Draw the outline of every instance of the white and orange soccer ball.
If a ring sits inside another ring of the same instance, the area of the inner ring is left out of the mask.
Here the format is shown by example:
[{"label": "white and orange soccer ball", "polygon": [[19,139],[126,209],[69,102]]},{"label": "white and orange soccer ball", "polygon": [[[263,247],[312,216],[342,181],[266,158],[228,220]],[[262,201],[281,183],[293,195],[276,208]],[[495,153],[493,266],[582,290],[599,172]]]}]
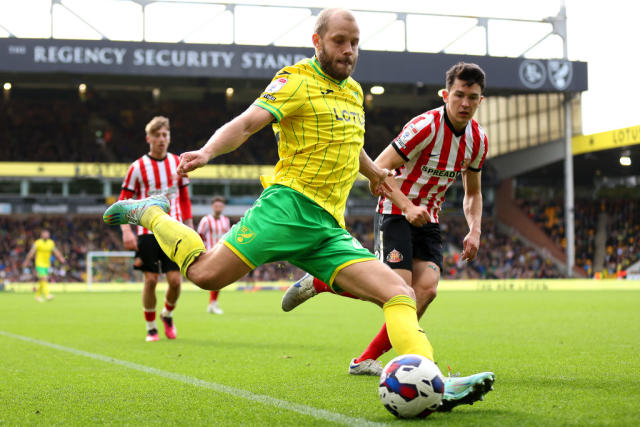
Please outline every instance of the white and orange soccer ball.
[{"label": "white and orange soccer ball", "polygon": [[392,359],[384,368],[381,375],[379,386],[379,393],[382,403],[389,412],[400,418],[423,418],[436,411],[441,404],[444,391],[444,378],[435,363],[421,355],[407,354]]}]

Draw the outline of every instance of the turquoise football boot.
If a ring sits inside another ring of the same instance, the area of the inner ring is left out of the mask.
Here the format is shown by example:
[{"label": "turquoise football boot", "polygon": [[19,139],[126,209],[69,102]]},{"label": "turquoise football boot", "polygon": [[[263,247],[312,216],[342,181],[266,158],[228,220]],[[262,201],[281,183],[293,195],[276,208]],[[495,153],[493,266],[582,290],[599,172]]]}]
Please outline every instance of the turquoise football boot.
[{"label": "turquoise football boot", "polygon": [[451,411],[455,407],[459,405],[466,404],[473,405],[473,403],[479,400],[484,400],[484,395],[493,389],[493,384],[495,380],[495,374],[491,372],[483,372],[474,375],[462,377],[456,376],[449,376],[445,378],[445,389],[441,405],[438,411],[445,412]]},{"label": "turquoise football boot", "polygon": [[140,225],[140,220],[146,209],[152,206],[158,206],[168,213],[170,208],[170,203],[166,196],[159,194],[143,199],[134,199],[122,200],[115,203],[108,208],[103,215],[103,220],[106,224],[113,225],[131,224],[136,225]]}]

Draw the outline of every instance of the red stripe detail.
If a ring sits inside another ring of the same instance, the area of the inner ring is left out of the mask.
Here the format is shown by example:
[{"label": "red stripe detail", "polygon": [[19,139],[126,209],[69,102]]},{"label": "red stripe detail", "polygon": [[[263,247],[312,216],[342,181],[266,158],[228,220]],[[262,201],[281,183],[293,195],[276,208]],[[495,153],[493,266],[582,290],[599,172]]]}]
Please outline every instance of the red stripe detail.
[{"label": "red stripe detail", "polygon": [[171,166],[169,162],[169,156],[167,156],[163,161],[167,178],[167,185],[169,188],[172,187],[173,183],[172,176]]},{"label": "red stripe detail", "polygon": [[207,215],[207,219],[209,226],[209,228],[207,238],[208,249],[211,249],[213,246],[213,239],[214,241],[213,234],[213,219],[211,215]]},{"label": "red stripe detail", "polygon": [[440,153],[439,161],[437,169],[442,170],[446,170],[449,160],[449,156],[452,144],[453,134],[447,125],[442,126],[443,130],[443,141]]},{"label": "red stripe detail", "polygon": [[133,192],[132,191],[125,188],[123,188],[118,199],[119,200],[126,200],[132,198],[133,194]]},{"label": "red stripe detail", "polygon": [[484,142],[484,151],[480,164],[478,165],[478,169],[482,167],[486,157],[488,150],[488,142],[486,134],[485,133]]},{"label": "red stripe detail", "polygon": [[472,125],[473,145],[471,161],[473,163],[474,159],[475,160],[479,153],[481,140],[479,132],[478,124],[476,121],[472,121]]},{"label": "red stripe detail", "polygon": [[153,171],[155,183],[155,189],[160,189],[161,187],[161,183],[159,167],[157,160],[151,159],[151,163]]},{"label": "red stripe detail", "polygon": [[[399,147],[404,154],[407,155],[413,151],[413,149],[428,137],[431,131],[431,126],[426,126],[424,129],[420,130],[417,134],[413,136],[405,143],[406,147],[405,150]],[[401,137],[411,124],[415,125],[421,121],[426,120],[425,115],[420,115],[405,125],[400,133],[397,137]]]},{"label": "red stripe detail", "polygon": [[147,178],[146,166],[145,168],[143,157],[141,157],[138,161],[138,163],[140,167],[140,174],[143,182],[144,190],[143,194],[141,194],[141,198],[146,198],[147,196],[148,189],[149,185],[148,176]]},{"label": "red stripe detail", "polygon": [[460,138],[455,162],[452,168],[456,171],[460,171],[461,169],[462,163],[463,163],[466,151],[466,131]]},{"label": "red stripe detail", "polygon": [[[430,191],[439,181],[439,177],[434,177],[432,176],[420,189],[417,197],[412,200],[413,204],[419,205],[423,199],[429,195]],[[433,205],[433,198],[430,198],[425,205],[428,211],[429,207]]]},{"label": "red stripe detail", "polygon": [[132,164],[129,168],[123,184],[123,187],[128,189],[131,188],[131,178],[135,169],[134,165]]}]

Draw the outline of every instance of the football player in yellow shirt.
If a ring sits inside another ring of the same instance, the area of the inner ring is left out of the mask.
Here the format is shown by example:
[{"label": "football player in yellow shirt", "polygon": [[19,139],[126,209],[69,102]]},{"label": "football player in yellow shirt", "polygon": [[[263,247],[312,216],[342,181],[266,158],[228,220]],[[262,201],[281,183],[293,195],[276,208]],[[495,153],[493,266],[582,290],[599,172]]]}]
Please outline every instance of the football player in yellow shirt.
[{"label": "football player in yellow shirt", "polygon": [[35,241],[22,264],[24,269],[31,261],[35,254],[35,266],[38,282],[38,286],[36,292],[36,299],[40,302],[44,301],[43,296],[48,300],[52,300],[53,296],[49,291],[48,283],[49,270],[51,266],[51,257],[52,252],[63,265],[67,262],[55,246],[54,242],[50,237],[49,230],[42,230],[40,238]]},{"label": "football player in yellow shirt", "polygon": [[272,122],[278,145],[279,159],[272,176],[261,177],[265,189],[253,206],[214,249],[207,252],[198,234],[167,216],[168,202],[162,195],[135,201],[121,201],[109,207],[103,217],[107,224],[139,223],[153,232],[165,253],[180,266],[183,274],[202,289],[217,290],[236,281],[261,264],[282,260],[286,260],[319,278],[334,288],[349,292],[382,307],[391,343],[399,354],[418,354],[433,360],[433,350],[418,322],[414,291],[401,277],[376,258],[344,229],[344,213],[347,197],[359,171],[369,179],[371,192],[378,196],[385,191],[384,181],[390,172],[375,165],[363,149],[364,139],[363,91],[351,76],[358,58],[359,28],[352,14],[345,9],[325,9],[318,17],[312,38],[316,56],[280,70],[265,90],[247,110],[217,130],[200,150],[182,153],[178,173],[185,174],[208,163],[211,159],[234,150],[247,141],[250,136]]}]

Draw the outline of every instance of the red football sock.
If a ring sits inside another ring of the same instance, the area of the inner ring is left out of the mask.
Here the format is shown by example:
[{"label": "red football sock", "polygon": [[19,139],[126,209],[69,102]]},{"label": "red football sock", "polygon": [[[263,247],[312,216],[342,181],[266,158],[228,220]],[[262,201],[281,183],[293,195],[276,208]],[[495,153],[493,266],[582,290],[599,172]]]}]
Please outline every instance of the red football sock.
[{"label": "red football sock", "polygon": [[173,305],[169,304],[165,299],[165,303],[164,306],[166,311],[170,313],[171,312],[175,309],[175,305]]},{"label": "red football sock", "polygon": [[156,314],[155,310],[151,311],[144,310],[144,316],[146,321],[149,322],[155,321],[156,315]]},{"label": "red football sock", "polygon": [[334,293],[328,285],[317,278],[313,277],[313,285],[317,293],[330,292]]},{"label": "red football sock", "polygon": [[218,297],[219,291],[210,291],[210,298],[209,302],[217,301]]},{"label": "red football sock", "polygon": [[[331,287],[317,278],[314,277],[313,281],[313,285],[317,293],[329,292],[332,293],[336,294],[336,293]],[[344,292],[337,293],[339,295],[355,299],[359,299],[359,298],[347,292],[342,291]]]},{"label": "red football sock", "polygon": [[390,350],[392,346],[387,333],[386,322],[376,336],[361,355],[357,358],[355,362],[359,363],[364,360],[369,359],[376,360],[383,354]]}]

